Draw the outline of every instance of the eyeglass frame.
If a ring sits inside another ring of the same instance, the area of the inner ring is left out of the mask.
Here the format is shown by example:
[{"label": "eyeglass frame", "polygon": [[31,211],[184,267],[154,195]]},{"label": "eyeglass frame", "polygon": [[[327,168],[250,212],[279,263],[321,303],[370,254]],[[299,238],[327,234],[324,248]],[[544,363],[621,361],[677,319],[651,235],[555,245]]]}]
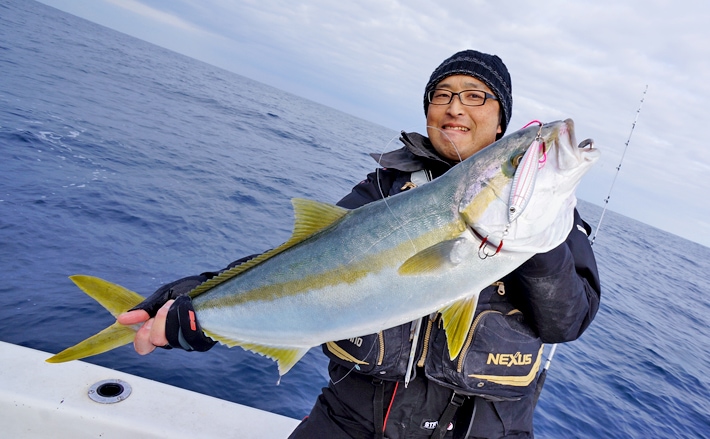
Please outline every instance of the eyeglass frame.
[{"label": "eyeglass frame", "polygon": [[[436,88],[427,92],[427,102],[432,105],[450,105],[453,100],[454,96],[458,96],[460,103],[465,106],[469,106],[473,107],[486,105],[485,104],[488,99],[497,100],[499,99],[497,97],[483,90],[477,90],[473,89],[463,90],[459,92],[454,92],[450,90],[438,88]],[[467,92],[476,92],[483,93],[483,103],[474,105],[464,103],[461,97],[461,94]],[[436,90],[451,93],[449,101],[446,103],[436,103],[432,102],[432,95]]]}]

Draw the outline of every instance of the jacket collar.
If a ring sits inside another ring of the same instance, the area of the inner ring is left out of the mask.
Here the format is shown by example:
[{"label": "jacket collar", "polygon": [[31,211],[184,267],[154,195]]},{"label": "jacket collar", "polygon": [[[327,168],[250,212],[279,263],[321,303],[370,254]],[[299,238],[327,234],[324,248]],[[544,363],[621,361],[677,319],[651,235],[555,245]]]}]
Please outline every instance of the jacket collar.
[{"label": "jacket collar", "polygon": [[402,131],[400,141],[404,144],[403,148],[385,153],[372,153],[369,155],[383,167],[395,169],[406,172],[413,172],[425,169],[429,169],[440,175],[454,165],[446,161],[439,156],[428,138],[415,132],[409,133]]}]

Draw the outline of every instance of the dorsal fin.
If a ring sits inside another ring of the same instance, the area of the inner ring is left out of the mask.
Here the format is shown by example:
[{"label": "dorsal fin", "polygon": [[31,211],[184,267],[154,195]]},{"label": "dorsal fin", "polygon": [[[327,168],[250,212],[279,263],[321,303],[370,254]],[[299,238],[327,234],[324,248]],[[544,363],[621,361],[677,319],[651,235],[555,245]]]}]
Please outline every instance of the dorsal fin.
[{"label": "dorsal fin", "polygon": [[285,243],[258,256],[244,263],[225,271],[201,284],[190,292],[189,296],[193,298],[222,283],[288,249],[330,226],[346,215],[349,210],[331,204],[300,198],[293,198],[292,202],[295,217],[293,233]]},{"label": "dorsal fin", "polygon": [[339,220],[349,212],[349,210],[335,205],[302,198],[295,198],[291,200],[294,210],[295,220],[294,231],[290,240],[297,239],[299,242],[308,237],[326,228]]}]

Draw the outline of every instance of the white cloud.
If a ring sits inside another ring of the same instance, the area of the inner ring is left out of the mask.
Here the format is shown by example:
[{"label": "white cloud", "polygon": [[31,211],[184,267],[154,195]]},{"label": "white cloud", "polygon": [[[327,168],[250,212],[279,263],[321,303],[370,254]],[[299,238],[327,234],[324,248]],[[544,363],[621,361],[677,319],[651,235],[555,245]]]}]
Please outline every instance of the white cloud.
[{"label": "white cloud", "polygon": [[178,30],[184,30],[194,32],[198,31],[198,28],[194,26],[187,21],[171,13],[165,12],[148,6],[143,3],[136,0],[106,0],[107,2],[136,14],[153,21],[168,25]]},{"label": "white cloud", "polygon": [[[686,0],[681,4],[664,0],[636,0],[621,2],[610,0],[541,0],[537,2],[478,0],[365,0],[357,2],[278,0],[174,0],[106,0],[91,3],[94,11],[102,4],[127,10],[141,19],[138,26],[125,18],[93,15],[90,19],[247,76],[396,129],[419,130],[423,129],[422,90],[432,70],[444,59],[459,49],[474,48],[502,56],[513,76],[515,105],[510,128],[515,129],[534,119],[575,118],[579,140],[592,136],[603,151],[602,159],[580,189],[593,203],[603,201],[621,156],[645,86],[650,85],[621,173],[611,209],[680,234],[710,217],[710,204],[702,201],[710,188],[706,180],[708,173],[707,143],[698,135],[709,122],[705,106],[710,99],[710,86],[706,80],[710,67],[710,5],[701,0]],[[50,4],[73,4],[76,0],[44,0]],[[73,13],[80,15],[82,8],[75,6]],[[710,235],[703,241],[710,246]]]}]

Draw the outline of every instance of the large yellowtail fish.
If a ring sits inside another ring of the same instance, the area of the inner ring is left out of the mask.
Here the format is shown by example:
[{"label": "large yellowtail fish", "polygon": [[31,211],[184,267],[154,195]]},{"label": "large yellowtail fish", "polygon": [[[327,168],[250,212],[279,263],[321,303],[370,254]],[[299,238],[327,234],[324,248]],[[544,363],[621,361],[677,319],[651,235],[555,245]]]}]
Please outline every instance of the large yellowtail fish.
[{"label": "large yellowtail fish", "polygon": [[[572,228],[576,186],[600,153],[587,142],[577,147],[571,119],[526,128],[501,139],[456,166],[432,182],[388,198],[351,210],[310,200],[294,199],[295,223],[293,234],[287,242],[202,284],[189,293],[205,334],[229,346],[240,346],[276,360],[282,376],[310,349],[323,343],[375,333],[438,311],[442,313],[452,360],[459,354],[473,317],[480,291],[518,267],[534,254],[548,251],[563,242]],[[71,280],[115,315],[126,311],[144,299],[140,295],[95,277],[76,275]],[[135,329],[116,324],[47,360],[51,362],[67,361],[101,353],[132,341]]]}]

